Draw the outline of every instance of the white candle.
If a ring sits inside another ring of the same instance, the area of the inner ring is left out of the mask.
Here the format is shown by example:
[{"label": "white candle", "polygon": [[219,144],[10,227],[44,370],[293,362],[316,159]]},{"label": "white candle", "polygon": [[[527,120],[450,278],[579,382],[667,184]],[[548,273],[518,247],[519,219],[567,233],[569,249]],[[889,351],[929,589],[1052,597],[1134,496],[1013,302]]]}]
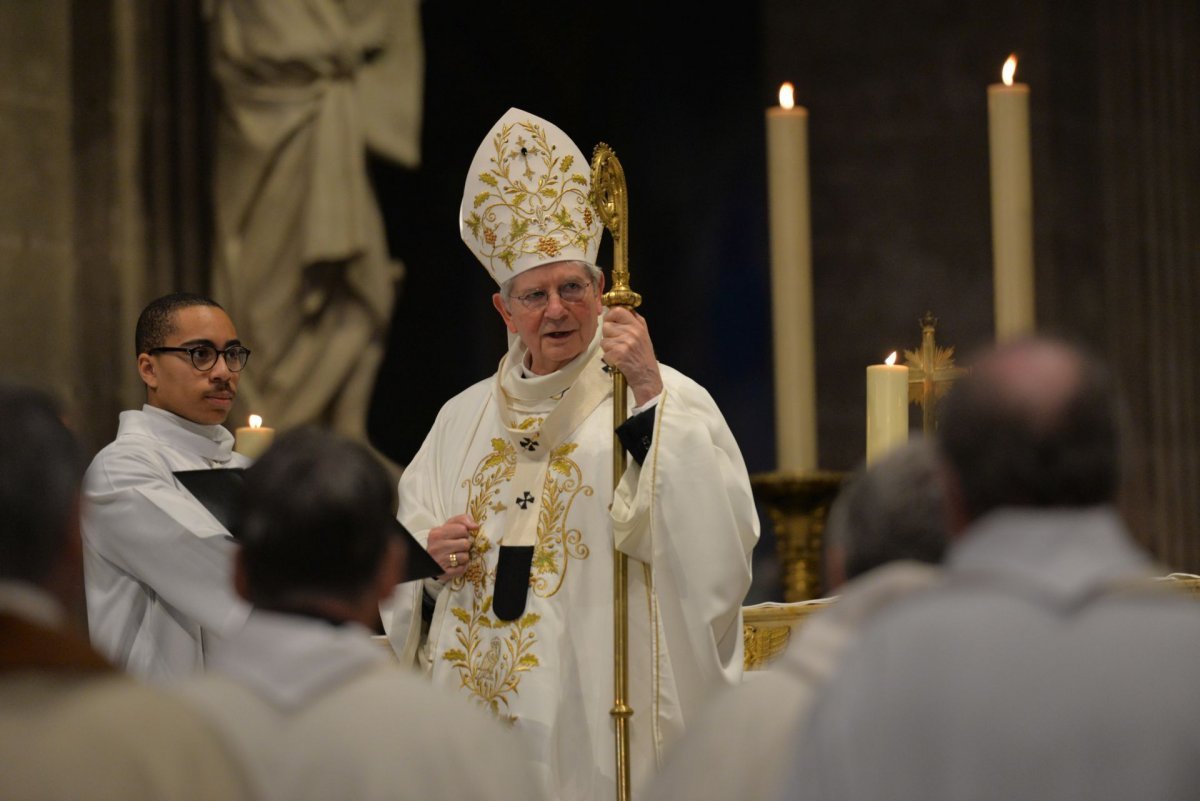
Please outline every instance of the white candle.
[{"label": "white candle", "polygon": [[234,450],[250,458],[257,458],[269,447],[273,440],[275,433],[275,429],[262,426],[262,418],[258,415],[249,415],[248,426],[236,428]]},{"label": "white candle", "polygon": [[1005,63],[1001,83],[988,86],[988,104],[994,279],[994,309],[997,340],[1003,340],[1034,332],[1035,325],[1033,223],[1033,210],[1029,116],[1029,85],[1012,82],[1016,67],[1015,53]]},{"label": "white candle", "polygon": [[812,286],[811,273],[811,232],[806,108],[794,106],[792,84],[786,83],[780,88],[780,106],[767,109],[766,116],[770,235],[776,432],[778,469],[795,471],[814,470],[817,465],[817,438]]},{"label": "white candle", "polygon": [[883,365],[871,365],[867,367],[867,437],[866,460],[869,465],[892,448],[908,440],[909,422],[908,414],[909,370],[907,366],[894,364],[897,354],[893,352]]}]

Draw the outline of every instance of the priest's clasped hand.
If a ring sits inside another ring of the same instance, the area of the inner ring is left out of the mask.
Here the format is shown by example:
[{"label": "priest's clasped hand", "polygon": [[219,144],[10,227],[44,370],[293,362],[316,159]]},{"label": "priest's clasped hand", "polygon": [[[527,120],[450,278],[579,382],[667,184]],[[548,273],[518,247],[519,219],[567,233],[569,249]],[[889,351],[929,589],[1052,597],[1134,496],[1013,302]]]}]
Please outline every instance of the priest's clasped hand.
[{"label": "priest's clasped hand", "polygon": [[648,327],[644,318],[634,311],[621,307],[606,307],[604,311],[601,345],[605,362],[619,369],[625,377],[629,387],[633,392],[636,405],[643,405],[662,393],[663,387],[659,367],[648,332]]},{"label": "priest's clasped hand", "polygon": [[467,514],[461,514],[448,519],[443,525],[430,529],[426,551],[446,570],[442,575],[438,576],[438,580],[445,583],[464,574],[470,560],[471,533],[479,529],[479,525]]}]

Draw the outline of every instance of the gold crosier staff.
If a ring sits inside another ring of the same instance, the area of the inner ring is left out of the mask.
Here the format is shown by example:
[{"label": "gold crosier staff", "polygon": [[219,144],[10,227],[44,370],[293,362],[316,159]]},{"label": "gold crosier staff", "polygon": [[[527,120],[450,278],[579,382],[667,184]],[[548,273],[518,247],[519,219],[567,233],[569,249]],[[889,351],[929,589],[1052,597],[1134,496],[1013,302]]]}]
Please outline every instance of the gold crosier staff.
[{"label": "gold crosier staff", "polygon": [[[592,160],[592,201],[600,220],[612,235],[614,258],[611,289],[602,298],[604,306],[618,306],[633,309],[641,304],[641,296],[630,289],[627,252],[628,212],[625,176],[619,161],[608,144],[600,143],[595,148]],[[628,801],[630,797],[630,773],[629,720],[633,713],[626,701],[628,677],[627,557],[614,549],[613,603],[614,607],[614,705],[610,711],[615,723],[616,757],[616,801]],[[626,378],[614,367],[611,371],[613,386],[613,486],[615,491],[626,468],[626,452],[614,429],[627,419]]]}]

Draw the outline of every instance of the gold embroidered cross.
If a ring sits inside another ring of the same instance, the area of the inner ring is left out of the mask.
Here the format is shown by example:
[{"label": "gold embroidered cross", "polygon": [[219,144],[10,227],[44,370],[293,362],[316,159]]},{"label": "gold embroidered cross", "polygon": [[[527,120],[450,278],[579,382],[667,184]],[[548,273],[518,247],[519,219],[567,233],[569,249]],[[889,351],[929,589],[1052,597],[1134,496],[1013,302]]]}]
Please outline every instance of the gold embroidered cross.
[{"label": "gold embroidered cross", "polygon": [[928,310],[920,321],[922,338],[919,350],[905,350],[905,361],[909,369],[909,401],[922,405],[923,419],[923,430],[928,436],[936,429],[935,409],[937,401],[948,391],[956,379],[966,374],[967,370],[954,365],[954,347],[941,348],[936,345],[935,335],[937,318]]}]

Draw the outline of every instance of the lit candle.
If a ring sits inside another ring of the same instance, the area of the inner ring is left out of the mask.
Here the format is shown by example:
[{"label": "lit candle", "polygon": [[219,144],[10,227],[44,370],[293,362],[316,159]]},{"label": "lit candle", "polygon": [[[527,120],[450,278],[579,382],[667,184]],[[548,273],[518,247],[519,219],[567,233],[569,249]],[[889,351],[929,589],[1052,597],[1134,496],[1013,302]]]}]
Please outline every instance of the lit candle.
[{"label": "lit candle", "polygon": [[994,279],[994,309],[997,340],[1002,340],[1033,332],[1035,328],[1033,214],[1029,112],[1029,85],[1013,82],[1017,60],[1014,53],[1006,60],[1002,72],[1003,83],[988,86],[988,103]]},{"label": "lit candle", "polygon": [[882,365],[871,365],[867,367],[867,438],[866,461],[870,464],[892,448],[908,440],[909,422],[908,414],[909,396],[909,370],[907,366],[895,364],[897,355],[894,351]]},{"label": "lit candle", "polygon": [[776,433],[778,467],[782,470],[800,471],[817,469],[817,438],[812,286],[811,273],[811,234],[807,132],[808,109],[794,106],[793,85],[785,82],[779,92],[780,106],[767,109],[766,116],[771,264]]},{"label": "lit candle", "polygon": [[250,458],[257,458],[268,448],[273,440],[275,433],[275,429],[262,426],[262,416],[251,414],[249,418],[247,427],[238,427],[235,432],[235,441],[234,450]]}]

